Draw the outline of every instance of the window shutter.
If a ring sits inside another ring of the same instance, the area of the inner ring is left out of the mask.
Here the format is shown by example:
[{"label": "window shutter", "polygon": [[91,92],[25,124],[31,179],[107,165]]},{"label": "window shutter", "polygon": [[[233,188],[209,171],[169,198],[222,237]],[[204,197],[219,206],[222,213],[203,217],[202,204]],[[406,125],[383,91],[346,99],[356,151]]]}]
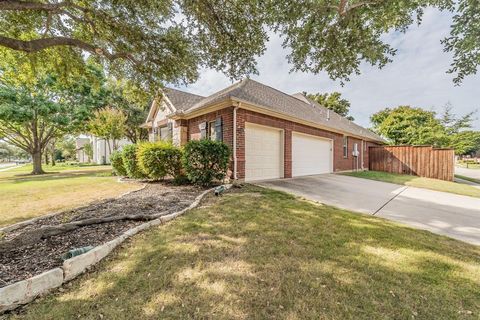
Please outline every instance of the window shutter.
[{"label": "window shutter", "polygon": [[203,122],[199,124],[200,133],[200,137],[201,139],[205,139],[207,136],[207,123],[205,122]]},{"label": "window shutter", "polygon": [[170,141],[173,137],[173,124],[172,122],[168,122],[167,127],[168,125],[168,138]]},{"label": "window shutter", "polygon": [[221,117],[217,117],[215,121],[215,140],[219,141],[223,141],[223,124],[222,119]]}]

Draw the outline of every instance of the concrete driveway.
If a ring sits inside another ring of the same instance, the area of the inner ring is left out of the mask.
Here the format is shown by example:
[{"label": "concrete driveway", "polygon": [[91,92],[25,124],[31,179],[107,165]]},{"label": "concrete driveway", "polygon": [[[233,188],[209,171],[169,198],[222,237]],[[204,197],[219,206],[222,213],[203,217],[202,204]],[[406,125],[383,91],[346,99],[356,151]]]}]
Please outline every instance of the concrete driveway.
[{"label": "concrete driveway", "polygon": [[305,198],[341,208],[373,215],[400,222],[416,228],[424,229],[439,234],[447,236],[480,246],[480,199],[467,196],[463,196],[417,188],[334,174],[321,175],[278,180],[264,181],[257,183],[259,185],[291,193]]}]

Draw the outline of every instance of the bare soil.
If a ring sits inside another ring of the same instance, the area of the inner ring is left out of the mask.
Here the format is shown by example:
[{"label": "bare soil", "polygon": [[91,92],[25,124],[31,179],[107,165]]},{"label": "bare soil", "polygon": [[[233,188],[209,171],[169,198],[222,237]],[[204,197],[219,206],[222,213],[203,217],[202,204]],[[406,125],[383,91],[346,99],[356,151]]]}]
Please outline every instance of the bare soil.
[{"label": "bare soil", "polygon": [[[0,254],[0,287],[34,276],[48,270],[62,265],[62,255],[74,248],[89,246],[96,246],[108,242],[128,230],[145,222],[141,221],[120,220],[111,222],[85,226],[71,232],[49,237],[32,244],[16,246]],[[92,218],[107,217],[136,214],[153,215],[161,213],[168,214],[181,210],[189,206],[203,190],[199,188],[190,186],[175,186],[168,183],[149,183],[144,189],[136,191],[117,199],[109,199],[40,219],[31,225],[27,225],[3,234],[0,243],[14,241],[16,237],[28,231],[50,225],[55,225]]]}]

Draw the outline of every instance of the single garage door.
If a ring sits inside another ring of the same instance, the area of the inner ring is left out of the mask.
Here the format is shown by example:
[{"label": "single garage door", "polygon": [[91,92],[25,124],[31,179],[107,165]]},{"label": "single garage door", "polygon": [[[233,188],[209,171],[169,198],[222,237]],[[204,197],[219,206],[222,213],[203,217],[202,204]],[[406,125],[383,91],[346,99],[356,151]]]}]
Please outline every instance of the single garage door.
[{"label": "single garage door", "polygon": [[280,178],[283,177],[283,131],[275,128],[246,123],[245,132],[245,181]]},{"label": "single garage door", "polygon": [[299,176],[319,174],[332,172],[332,141],[328,139],[324,139],[313,136],[293,132],[292,135],[292,176]]}]

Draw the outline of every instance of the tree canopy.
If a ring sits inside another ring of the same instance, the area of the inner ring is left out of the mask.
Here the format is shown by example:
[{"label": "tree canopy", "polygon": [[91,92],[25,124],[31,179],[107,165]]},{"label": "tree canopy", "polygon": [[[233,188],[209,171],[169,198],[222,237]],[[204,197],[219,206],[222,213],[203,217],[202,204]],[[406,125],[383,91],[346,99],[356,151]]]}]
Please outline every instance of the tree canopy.
[{"label": "tree canopy", "polygon": [[145,92],[139,88],[133,83],[127,80],[119,80],[111,79],[108,81],[107,88],[109,93],[108,104],[122,111],[126,117],[124,126],[125,128],[125,135],[133,144],[148,139],[148,131],[140,126],[145,122],[151,102],[151,97],[145,94]]},{"label": "tree canopy", "polygon": [[32,156],[34,165],[32,173],[39,174],[44,173],[41,166],[42,154],[50,141],[54,138],[66,133],[74,133],[83,130],[86,121],[94,110],[103,104],[104,94],[103,85],[95,89],[95,84],[103,82],[102,72],[94,65],[88,65],[86,75],[72,75],[68,81],[61,81],[59,76],[48,66],[42,65],[43,67],[30,63],[4,63],[0,61],[0,135],[6,141],[24,150]]},{"label": "tree canopy", "polygon": [[329,109],[346,118],[351,121],[355,121],[354,120],[353,116],[349,115],[350,106],[350,102],[348,100],[341,97],[341,93],[337,92],[327,93],[306,94],[307,97],[315,101],[321,105]]},{"label": "tree canopy", "polygon": [[386,138],[393,144],[398,145],[432,145],[438,147],[454,147],[457,154],[463,154],[472,153],[478,145],[477,138],[480,132],[464,130],[471,127],[471,123],[475,112],[471,112],[461,116],[457,116],[452,113],[452,105],[447,105],[441,115],[437,114],[436,112],[408,106],[401,106],[394,108],[387,108],[372,115],[370,119],[373,125],[374,131]]},{"label": "tree canopy", "polygon": [[480,131],[473,131],[469,130],[467,131],[463,131],[456,134],[451,137],[451,141],[450,146],[453,147],[458,155],[472,155],[480,151]]},{"label": "tree canopy", "polygon": [[261,6],[255,1],[246,0],[236,1],[194,1],[184,0],[130,1],[126,0],[116,1],[108,0],[36,1],[10,0],[0,2],[0,46],[36,56],[57,55],[58,62],[63,65],[81,65],[84,54],[95,57],[104,64],[109,74],[121,77],[126,77],[147,89],[156,90],[158,85],[165,82],[191,82],[197,78],[199,67],[206,66],[222,71],[233,78],[254,72],[255,68],[255,57],[263,52],[267,36],[263,26]]},{"label": "tree canopy", "polygon": [[450,71],[456,74],[455,82],[460,83],[465,76],[475,73],[479,62],[479,1],[461,0],[458,8],[453,0],[413,0],[395,1],[373,0],[369,1],[351,0],[298,1],[284,0],[190,0],[126,1],[101,0],[40,1],[9,0],[0,2],[0,46],[5,50],[15,50],[22,58],[40,60],[54,57],[59,69],[70,70],[83,68],[86,57],[94,57],[106,67],[107,73],[119,78],[126,78],[152,93],[163,83],[191,82],[197,80],[199,68],[208,67],[225,73],[231,78],[238,78],[256,72],[256,58],[264,52],[269,30],[275,32],[284,40],[283,46],[291,50],[288,59],[296,70],[317,73],[324,71],[333,79],[348,80],[352,74],[359,73],[361,62],[381,67],[391,61],[396,51],[382,36],[391,31],[404,31],[415,21],[420,23],[424,8],[431,6],[450,11],[457,10],[450,36],[444,39],[445,50],[454,52],[454,60]]},{"label": "tree canopy", "polygon": [[107,142],[110,152],[117,150],[117,141],[125,136],[125,129],[126,117],[124,113],[120,110],[115,108],[110,107],[106,107],[101,109],[94,112],[94,116],[90,120],[88,124],[89,132],[98,137],[105,139]]},{"label": "tree canopy", "polygon": [[450,36],[446,37],[443,41],[445,45],[445,51],[454,53],[454,55],[450,70],[448,72],[455,75],[454,82],[459,85],[466,76],[476,74],[477,69],[480,64],[480,4],[478,0],[459,0],[457,12],[454,17]]}]

